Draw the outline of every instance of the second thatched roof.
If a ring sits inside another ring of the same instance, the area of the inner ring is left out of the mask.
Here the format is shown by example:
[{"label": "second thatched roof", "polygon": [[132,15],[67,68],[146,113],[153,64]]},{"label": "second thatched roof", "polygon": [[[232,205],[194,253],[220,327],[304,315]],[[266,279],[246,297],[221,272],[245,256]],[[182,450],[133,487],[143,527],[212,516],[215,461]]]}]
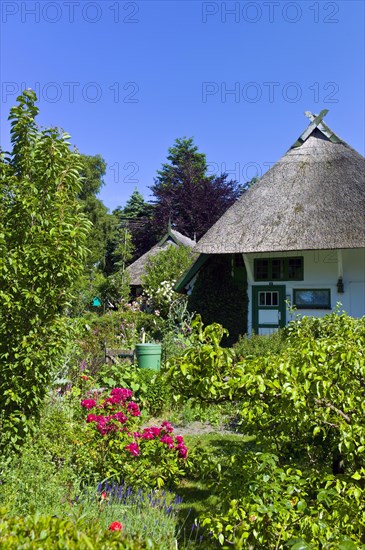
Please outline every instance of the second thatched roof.
[{"label": "second thatched roof", "polygon": [[312,121],[308,128],[283,157],[216,222],[197,244],[195,250],[204,254],[265,252],[326,249],[353,248],[365,247],[365,158],[336,136],[322,121],[324,111],[318,116],[308,114]]},{"label": "second thatched roof", "polygon": [[148,251],[125,269],[130,277],[130,284],[133,286],[142,286],[142,277],[145,273],[146,267],[150,258],[154,256],[169,246],[185,246],[191,248],[197,243],[179,232],[171,228],[169,223],[168,231],[160,241]]}]

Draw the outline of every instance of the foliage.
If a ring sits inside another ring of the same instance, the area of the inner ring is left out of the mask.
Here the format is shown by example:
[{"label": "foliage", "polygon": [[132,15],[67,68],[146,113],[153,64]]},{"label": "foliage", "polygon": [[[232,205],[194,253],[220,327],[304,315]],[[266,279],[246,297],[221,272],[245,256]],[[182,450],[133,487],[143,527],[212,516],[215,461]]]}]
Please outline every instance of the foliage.
[{"label": "foliage", "polygon": [[105,259],[108,240],[111,238],[116,221],[102,202],[97,196],[101,188],[104,184],[103,177],[106,171],[106,164],[104,159],[99,155],[92,156],[86,155],[80,155],[80,164],[81,188],[78,197],[82,212],[89,219],[92,224],[88,244],[87,268],[92,271],[96,267],[103,270],[105,266]]},{"label": "foliage", "polygon": [[172,358],[166,363],[167,376],[171,383],[176,398],[184,399],[188,397],[195,397],[203,401],[218,402],[229,398],[231,376],[235,376],[235,366],[233,362],[234,355],[232,351],[219,345],[223,336],[227,331],[220,325],[215,323],[204,328],[199,314],[191,324],[191,332],[187,346],[182,356]]},{"label": "foliage", "polygon": [[1,334],[0,351],[0,407],[2,411],[0,448],[19,447],[30,426],[30,421],[37,415],[54,371],[62,359],[62,353],[68,339],[72,337],[69,322],[61,316],[69,301],[73,284],[81,274],[86,255],[85,243],[89,224],[80,211],[77,199],[81,187],[79,174],[81,167],[79,154],[71,151],[67,133],[62,135],[55,129],[38,130],[34,122],[39,109],[35,105],[36,97],[33,91],[26,91],[18,99],[19,105],[13,108],[10,113],[12,152],[1,155],[0,170],[1,185],[0,190],[0,330]]},{"label": "foliage", "polygon": [[[6,506],[8,517],[17,517],[20,522],[22,517],[36,514],[44,516],[53,516],[62,519],[71,517],[74,523],[97,523],[100,531],[106,531],[111,523],[116,520],[123,524],[123,535],[129,541],[142,535],[144,541],[150,538],[160,548],[175,548],[176,507],[180,500],[169,492],[159,493],[155,491],[148,493],[134,491],[129,485],[118,486],[100,482],[96,491],[96,479],[88,468],[89,458],[83,463],[76,460],[83,442],[80,436],[80,427],[84,422],[79,399],[75,400],[72,393],[68,392],[61,396],[54,392],[42,413],[41,421],[36,433],[32,438],[28,438],[19,456],[14,455],[9,463],[0,465],[0,506]],[[86,381],[84,385],[90,387],[90,382]]]},{"label": "foliage", "polygon": [[202,153],[198,152],[198,148],[194,143],[192,138],[175,140],[173,147],[169,148],[168,163],[163,164],[162,169],[157,172],[157,177],[154,184],[151,188],[154,200],[153,230],[156,235],[160,236],[161,228],[166,228],[170,219],[178,230],[192,239],[195,235],[198,240],[221,216],[234,201],[239,197],[241,190],[236,181],[227,180],[226,174],[216,177],[207,175],[207,167],[206,156]]},{"label": "foliage", "polygon": [[176,281],[189,266],[194,258],[190,248],[170,245],[153,256],[150,257],[146,266],[145,273],[142,277],[142,283],[146,294],[153,304],[154,308],[159,310],[163,316],[167,316],[172,302],[182,297],[173,291],[173,286]]},{"label": "foliage", "polygon": [[259,335],[253,334],[249,336],[247,334],[240,336],[239,340],[235,343],[233,347],[237,360],[243,359],[249,356],[252,357],[260,357],[273,354],[279,354],[283,352],[287,346],[287,344],[283,332],[279,330],[269,335]]},{"label": "foliage", "polygon": [[80,336],[80,346],[83,353],[82,360],[86,361],[88,371],[93,375],[97,373],[100,367],[105,361],[105,348],[128,350],[132,350],[136,344],[141,342],[142,332],[146,334],[147,339],[151,341],[160,339],[165,324],[161,317],[157,315],[147,313],[140,310],[140,303],[136,301],[131,303],[122,302],[118,310],[109,310],[104,314],[99,316],[93,313],[85,314],[82,332]]},{"label": "foliage", "polygon": [[98,291],[98,295],[105,306],[110,307],[118,307],[125,302],[129,300],[130,296],[130,278],[128,273],[125,269],[121,269],[111,274],[99,284]]},{"label": "foliage", "polygon": [[70,419],[71,412],[65,399],[63,404],[59,398],[49,402],[43,411],[38,429],[32,437],[28,437],[24,444],[20,455],[14,455],[10,463],[2,470],[0,488],[0,502],[7,506],[8,511],[13,515],[32,514],[36,512],[43,514],[60,514],[67,503],[70,503],[80,485],[77,473],[74,464],[74,447],[78,439],[77,429]]},{"label": "foliage", "polygon": [[148,217],[150,213],[152,208],[151,204],[145,202],[142,194],[135,188],[132,194],[128,200],[123,208],[119,206],[113,213],[120,218],[127,218],[132,219]]},{"label": "foliage", "polygon": [[140,427],[140,413],[138,405],[131,400],[133,393],[130,389],[114,388],[108,397],[99,392],[89,392],[90,397],[80,402],[88,412],[85,425],[80,435],[82,442],[82,446],[76,459],[80,463],[90,472],[96,472],[101,480],[112,477],[117,481],[123,481],[134,486],[161,487],[166,484],[171,486],[183,472],[183,463],[187,456],[187,450],[182,437],[173,435],[173,427],[167,422],[162,422],[160,427],[153,426],[144,428],[141,432],[137,431]]},{"label": "foliage", "polygon": [[220,501],[213,513],[208,513],[203,524],[222,545],[234,542],[236,548],[290,548],[294,550],[319,548],[357,549],[363,540],[365,511],[364,502],[364,492],[352,478],[339,478],[329,473],[319,476],[310,471],[303,472],[294,466],[280,465],[279,458],[273,453],[247,452],[231,457],[232,464],[227,467],[224,463],[220,465],[222,472],[229,472],[228,480],[224,475],[220,485]]},{"label": "foliage", "polygon": [[247,360],[242,363],[242,373],[240,381],[245,396],[241,412],[246,429],[262,433],[268,440],[275,441],[275,445],[283,452],[294,451],[314,467],[318,463],[337,470],[344,469],[350,473],[365,465],[364,379],[365,369],[365,360],[362,349],[365,341],[365,318],[357,320],[342,314],[333,313],[323,318],[304,318],[288,325],[288,350],[281,355]]},{"label": "foliage", "polygon": [[97,380],[101,386],[108,388],[117,386],[131,388],[136,398],[141,405],[143,412],[153,416],[158,416],[168,411],[172,403],[171,390],[163,374],[149,369],[139,369],[128,361],[123,364],[117,363],[110,365],[104,365],[100,370],[98,374]]},{"label": "foliage", "polygon": [[98,297],[102,299],[103,297],[103,290],[108,281],[99,269],[92,269],[90,270],[86,268],[83,274],[74,286],[74,293],[69,311],[69,315],[76,318],[81,317],[84,313],[94,309],[93,302],[94,298]]},{"label": "foliage", "polygon": [[123,272],[126,267],[130,262],[133,256],[133,252],[134,248],[132,241],[132,235],[128,229],[124,227],[119,227],[116,233],[116,246],[113,252],[114,262],[114,267],[119,270]]},{"label": "foliage", "polygon": [[358,320],[336,312],[321,318],[302,318],[290,324],[285,330],[287,337],[287,349],[281,353],[260,357],[247,357],[237,366],[236,377],[230,380],[231,390],[237,396],[240,392],[242,401],[240,412],[243,429],[256,437],[256,450],[233,457],[234,470],[220,465],[223,475],[219,489],[222,496],[220,509],[206,519],[206,525],[222,543],[235,540],[236,547],[281,548],[285,545],[296,549],[317,547],[330,548],[357,548],[365,542],[365,510],[364,506],[365,464],[365,416],[364,393],[365,361],[363,353],[365,338],[365,318]]},{"label": "foliage", "polygon": [[229,331],[223,341],[223,345],[231,345],[237,340],[239,336],[247,332],[247,326],[246,322],[248,301],[247,292],[247,284],[243,273],[245,268],[237,268],[234,264],[235,259],[234,255],[216,255],[209,258],[200,271],[192,292],[189,296],[189,309],[200,314],[205,324],[220,323]]},{"label": "foliage", "polygon": [[121,532],[102,529],[97,522],[92,522],[82,517],[76,521],[67,518],[60,518],[48,515],[43,516],[37,513],[32,516],[23,516],[13,517],[6,514],[6,509],[0,508],[0,545],[3,550],[37,550],[41,548],[45,550],[106,550],[113,549],[138,550],[158,548],[150,539],[143,539],[140,534],[136,534],[131,537],[125,537]]},{"label": "foliage", "polygon": [[[112,212],[118,220],[120,227],[126,228],[132,234],[133,249],[134,247],[133,261],[149,250],[155,244],[155,239],[151,227],[151,218],[153,210],[153,205],[145,201],[141,193],[136,188],[123,208],[119,206]],[[114,250],[115,242],[111,247],[110,251]]]}]

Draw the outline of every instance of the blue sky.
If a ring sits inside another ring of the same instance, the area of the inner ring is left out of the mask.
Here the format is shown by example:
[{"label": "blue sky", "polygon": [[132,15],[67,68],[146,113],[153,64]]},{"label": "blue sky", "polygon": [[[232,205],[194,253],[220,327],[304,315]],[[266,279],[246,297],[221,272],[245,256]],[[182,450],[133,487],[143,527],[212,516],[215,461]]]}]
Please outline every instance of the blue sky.
[{"label": "blue sky", "polygon": [[260,175],[285,152],[307,126],[304,111],[318,112],[322,109],[330,109],[325,121],[337,134],[360,152],[364,151],[364,1],[310,1],[282,2],[275,0],[229,2],[173,1],[75,0],[11,1],[1,0],[1,146],[9,148],[9,126],[5,119],[22,87],[37,89],[40,97],[39,125],[58,125],[72,134],[72,142],[85,154],[102,154],[108,165],[104,188],[99,196],[110,209],[124,204],[136,186],[148,200],[150,186],[176,137],[193,136],[200,150],[206,154],[211,173],[229,172],[231,176],[243,183],[258,173]]}]

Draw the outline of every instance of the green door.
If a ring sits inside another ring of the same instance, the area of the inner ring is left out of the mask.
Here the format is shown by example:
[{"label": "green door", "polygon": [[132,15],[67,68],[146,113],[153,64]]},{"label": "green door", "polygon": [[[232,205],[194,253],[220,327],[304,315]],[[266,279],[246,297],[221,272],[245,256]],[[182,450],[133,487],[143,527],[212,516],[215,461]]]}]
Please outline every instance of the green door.
[{"label": "green door", "polygon": [[257,334],[269,334],[276,331],[280,327],[284,327],[286,323],[285,287],[285,285],[279,285],[261,286],[252,286],[252,323],[253,331]]}]

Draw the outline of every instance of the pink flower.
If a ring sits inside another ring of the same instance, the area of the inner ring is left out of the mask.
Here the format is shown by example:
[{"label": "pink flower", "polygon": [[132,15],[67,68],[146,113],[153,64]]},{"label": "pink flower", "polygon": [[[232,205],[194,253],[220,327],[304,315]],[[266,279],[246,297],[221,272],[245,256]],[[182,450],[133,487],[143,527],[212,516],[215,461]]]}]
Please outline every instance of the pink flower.
[{"label": "pink flower", "polygon": [[113,388],[110,393],[110,396],[116,398],[121,402],[125,401],[125,400],[130,398],[133,396],[133,392],[131,390],[124,388]]},{"label": "pink flower", "polygon": [[94,414],[89,414],[87,417],[86,422],[90,423],[91,422],[96,422],[98,421],[98,417]]},{"label": "pink flower", "polygon": [[164,435],[160,440],[162,443],[167,444],[170,449],[173,449],[174,447],[174,441],[172,437],[168,435]]},{"label": "pink flower", "polygon": [[137,403],[131,402],[129,402],[128,405],[128,411],[131,415],[132,416],[138,417],[141,414]]},{"label": "pink flower", "polygon": [[150,428],[145,428],[142,435],[142,439],[149,440],[151,440],[155,438],[154,434],[153,433]]},{"label": "pink flower", "polygon": [[175,437],[175,439],[176,443],[184,445],[184,441],[183,436],[179,435]]},{"label": "pink flower", "polygon": [[119,522],[115,521],[110,524],[108,529],[112,531],[121,531],[123,528],[122,524]]},{"label": "pink flower", "polygon": [[173,431],[173,427],[169,422],[165,421],[163,423],[162,421],[161,427],[168,433],[172,433]]},{"label": "pink flower", "polygon": [[178,456],[183,459],[185,459],[187,458],[188,450],[186,446],[182,445],[177,447],[178,451]]},{"label": "pink flower", "polygon": [[81,406],[87,409],[91,409],[95,407],[96,405],[96,401],[93,399],[86,399],[82,401],[81,402]]},{"label": "pink flower", "polygon": [[122,423],[123,424],[125,424],[128,420],[128,419],[124,414],[123,412],[118,412],[111,416],[113,417],[110,418],[113,418]]},{"label": "pink flower", "polygon": [[133,456],[137,456],[140,454],[140,450],[138,444],[134,442],[131,443],[124,448],[129,451]]},{"label": "pink flower", "polygon": [[142,434],[139,432],[134,432],[133,435],[134,438],[137,439],[142,438]]},{"label": "pink flower", "polygon": [[103,404],[104,409],[105,408],[109,405],[114,406],[112,405],[119,404],[121,403],[117,397],[108,397],[110,398],[106,398]]}]

